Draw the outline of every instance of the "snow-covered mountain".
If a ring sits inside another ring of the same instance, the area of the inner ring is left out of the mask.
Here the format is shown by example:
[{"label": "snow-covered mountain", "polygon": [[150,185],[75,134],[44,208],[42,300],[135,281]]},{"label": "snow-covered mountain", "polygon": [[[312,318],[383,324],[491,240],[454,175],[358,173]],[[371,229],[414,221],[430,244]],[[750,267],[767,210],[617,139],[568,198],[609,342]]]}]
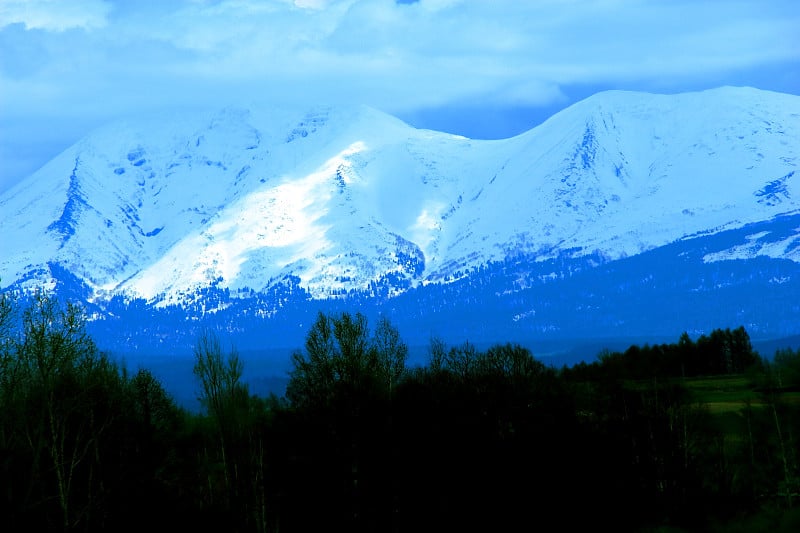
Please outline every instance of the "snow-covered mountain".
[{"label": "snow-covered mountain", "polygon": [[[727,88],[669,96],[617,91],[599,93],[568,108],[526,133],[504,140],[477,140],[416,128],[367,107],[317,108],[305,112],[259,108],[228,108],[211,113],[137,118],[104,126],[70,148],[0,197],[0,285],[52,283],[54,264],[88,285],[95,300],[121,293],[160,305],[191,300],[198,290],[211,285],[237,292],[262,291],[291,275],[315,298],[368,289],[377,281],[391,279],[396,295],[410,287],[455,280],[488,263],[522,255],[532,261],[591,255],[609,261],[633,256],[693,235],[710,234],[800,211],[800,97],[748,88]],[[800,227],[776,240],[765,231],[747,236],[746,242],[707,254],[705,261],[766,256],[800,262]]]}]

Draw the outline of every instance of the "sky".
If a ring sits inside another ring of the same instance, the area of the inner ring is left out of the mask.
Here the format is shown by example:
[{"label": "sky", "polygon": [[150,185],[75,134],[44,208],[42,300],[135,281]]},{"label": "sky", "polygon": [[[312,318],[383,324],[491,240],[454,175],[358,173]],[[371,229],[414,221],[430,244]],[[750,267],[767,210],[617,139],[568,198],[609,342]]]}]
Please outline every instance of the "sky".
[{"label": "sky", "polygon": [[0,0],[0,194],[94,129],[115,119],[174,109],[220,108],[232,104],[312,107],[318,104],[367,104],[394,115],[415,126],[480,138],[505,138],[527,131],[558,111],[594,93],[614,89],[672,94],[733,84],[800,95],[800,2],[795,0],[121,0]]}]

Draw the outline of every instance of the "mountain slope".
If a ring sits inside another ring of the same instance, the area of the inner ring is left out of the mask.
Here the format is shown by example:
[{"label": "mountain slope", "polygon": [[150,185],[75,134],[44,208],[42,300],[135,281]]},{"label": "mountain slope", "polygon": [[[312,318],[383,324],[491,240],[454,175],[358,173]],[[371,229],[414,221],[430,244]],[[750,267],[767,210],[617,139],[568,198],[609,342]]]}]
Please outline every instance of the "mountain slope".
[{"label": "mountain slope", "polygon": [[[669,96],[615,91],[597,94],[567,109],[520,136],[498,141],[480,141],[411,127],[387,115],[365,107],[318,108],[308,111],[227,108],[210,114],[132,120],[106,126],[74,145],[0,198],[0,234],[3,240],[0,274],[3,286],[27,277],[36,283],[51,280],[54,263],[86,283],[97,297],[125,294],[163,304],[191,301],[204,286],[261,291],[291,275],[316,299],[354,290],[369,291],[375,282],[390,279],[395,295],[415,285],[453,280],[489,262],[522,255],[536,262],[560,256],[590,256],[606,261],[632,256],[694,234],[709,234],[800,211],[797,170],[800,133],[800,97],[751,89],[728,88]],[[800,262],[797,230],[777,242],[764,235],[706,257],[709,261],[765,255]]]}]

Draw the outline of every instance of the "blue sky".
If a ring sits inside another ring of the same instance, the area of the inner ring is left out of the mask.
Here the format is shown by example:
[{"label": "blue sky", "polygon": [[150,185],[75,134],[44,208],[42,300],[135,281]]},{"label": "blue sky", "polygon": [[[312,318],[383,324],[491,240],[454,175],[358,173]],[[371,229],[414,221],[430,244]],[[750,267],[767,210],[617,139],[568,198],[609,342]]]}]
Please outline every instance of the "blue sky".
[{"label": "blue sky", "polygon": [[619,89],[666,93],[700,90],[725,85],[748,86],[800,95],[800,1],[789,0],[219,0],[1,0],[0,5],[0,193],[98,126],[113,119],[166,108],[222,107],[231,103],[310,106],[315,104],[364,103],[394,114],[415,126],[443,130],[476,138],[501,138],[524,132],[559,110],[600,90]]}]

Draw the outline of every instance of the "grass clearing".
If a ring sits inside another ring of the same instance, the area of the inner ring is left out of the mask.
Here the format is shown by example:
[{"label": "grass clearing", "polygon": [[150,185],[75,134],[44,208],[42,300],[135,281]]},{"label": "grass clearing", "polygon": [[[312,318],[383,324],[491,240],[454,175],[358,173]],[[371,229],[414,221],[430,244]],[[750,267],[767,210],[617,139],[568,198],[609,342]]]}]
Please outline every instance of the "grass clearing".
[{"label": "grass clearing", "polygon": [[[763,392],[759,391],[752,378],[744,374],[731,375],[708,376],[685,378],[674,378],[673,382],[683,384],[690,392],[693,404],[703,406],[714,418],[715,423],[728,434],[734,434],[744,427],[744,412],[748,407],[754,410],[765,409],[767,405]],[[779,392],[779,402],[793,406],[800,406],[800,391],[791,390]],[[636,389],[646,389],[654,384],[651,380],[639,380],[634,382],[629,382],[629,386]]]},{"label": "grass clearing", "polygon": [[708,376],[693,378],[688,378],[684,380],[685,385],[692,394],[695,401],[706,405],[712,415],[720,415],[730,413],[738,413],[749,405],[753,408],[763,408],[765,404],[761,393],[757,391],[752,381],[745,375]]}]

